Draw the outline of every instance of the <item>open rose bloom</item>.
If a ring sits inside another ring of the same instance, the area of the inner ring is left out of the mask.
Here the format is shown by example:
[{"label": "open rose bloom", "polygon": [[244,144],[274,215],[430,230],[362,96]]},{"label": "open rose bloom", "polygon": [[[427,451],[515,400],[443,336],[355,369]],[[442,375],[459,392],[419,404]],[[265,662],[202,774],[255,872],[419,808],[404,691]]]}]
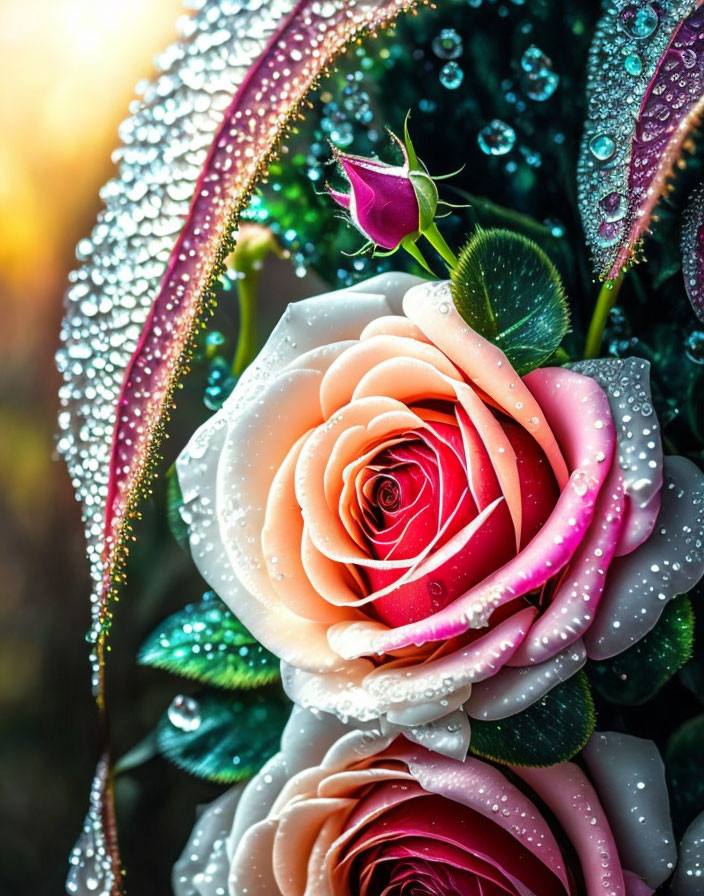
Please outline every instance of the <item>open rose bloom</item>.
[{"label": "open rose bloom", "polygon": [[203,812],[173,873],[175,896],[350,896],[579,896],[648,896],[671,875],[677,859],[670,820],[663,764],[653,742],[611,733],[594,735],[584,753],[589,776],[578,764],[566,763],[549,768],[503,771],[473,757],[463,762],[436,755],[400,737],[385,736],[377,729],[347,730],[332,717],[295,708],[283,737],[281,750],[245,789],[232,789]]},{"label": "open rose bloom", "polygon": [[281,658],[285,688],[294,702],[358,721],[380,720],[386,734],[403,728],[412,739],[454,756],[464,757],[470,735],[468,715],[493,720],[521,710],[580,668],[587,656],[605,659],[626,649],[654,627],[668,599],[691,588],[704,572],[704,476],[685,458],[663,458],[658,423],[651,403],[647,363],[637,359],[582,362],[570,368],[540,368],[520,378],[500,349],[470,330],[454,307],[447,283],[431,284],[403,274],[385,274],[356,287],[292,304],[224,406],[197,432],[177,463],[194,558],[206,580],[261,642]]}]

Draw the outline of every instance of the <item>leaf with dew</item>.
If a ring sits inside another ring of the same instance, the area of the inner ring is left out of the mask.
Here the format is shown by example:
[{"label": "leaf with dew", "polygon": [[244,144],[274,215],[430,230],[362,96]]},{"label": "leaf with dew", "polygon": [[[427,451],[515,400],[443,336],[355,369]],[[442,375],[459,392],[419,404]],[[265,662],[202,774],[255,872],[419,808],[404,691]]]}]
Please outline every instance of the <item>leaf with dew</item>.
[{"label": "leaf with dew", "polygon": [[579,201],[583,224],[597,273],[604,279],[613,279],[636,259],[639,246],[650,225],[655,208],[699,121],[704,109],[704,7],[701,0],[644,0],[637,2],[606,0],[590,51],[587,80],[588,108],[578,167]]}]

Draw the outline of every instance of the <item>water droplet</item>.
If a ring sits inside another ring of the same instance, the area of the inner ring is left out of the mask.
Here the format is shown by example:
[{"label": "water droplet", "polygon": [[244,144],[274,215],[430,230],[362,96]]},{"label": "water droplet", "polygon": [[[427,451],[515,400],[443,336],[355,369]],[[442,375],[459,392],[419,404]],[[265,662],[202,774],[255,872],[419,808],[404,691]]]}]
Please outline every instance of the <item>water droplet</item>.
[{"label": "water droplet", "polygon": [[589,144],[590,153],[599,161],[605,162],[612,158],[616,149],[615,141],[607,134],[598,134],[593,137]]},{"label": "water droplet", "polygon": [[624,67],[627,73],[633,76],[638,76],[643,72],[644,66],[644,62],[642,57],[638,52],[634,52],[627,55],[624,61]]},{"label": "water droplet", "polygon": [[447,62],[442,68],[439,75],[440,84],[447,89],[452,90],[459,88],[462,83],[464,76],[464,72],[456,62]]},{"label": "water droplet", "polygon": [[199,704],[195,699],[182,695],[177,695],[171,703],[167,711],[167,715],[169,720],[173,726],[185,732],[191,732],[196,730],[200,726],[201,720]]},{"label": "water droplet", "polygon": [[432,40],[432,48],[435,55],[442,59],[451,60],[457,59],[461,56],[463,47],[461,38],[455,29],[448,28],[443,30]]},{"label": "water droplet", "polygon": [[625,216],[628,205],[627,197],[623,194],[616,192],[609,193],[600,200],[599,205],[603,213],[604,219],[609,222],[621,220]]},{"label": "water droplet", "polygon": [[523,73],[523,85],[526,95],[532,100],[541,102],[550,98],[556,90],[559,83],[559,76],[553,71],[552,62],[537,46],[532,45],[524,52],[520,63]]},{"label": "water droplet", "polygon": [[704,364],[704,331],[694,331],[685,339],[685,351],[688,358],[696,364]]},{"label": "water droplet", "polygon": [[630,37],[639,40],[646,40],[653,36],[657,29],[659,24],[658,14],[649,2],[641,6],[634,3],[625,7],[621,13],[621,20],[626,31]]},{"label": "water droplet", "polygon": [[494,119],[478,133],[478,143],[481,151],[488,155],[501,156],[505,155],[513,149],[516,141],[516,134],[514,130],[511,126],[499,119]]}]

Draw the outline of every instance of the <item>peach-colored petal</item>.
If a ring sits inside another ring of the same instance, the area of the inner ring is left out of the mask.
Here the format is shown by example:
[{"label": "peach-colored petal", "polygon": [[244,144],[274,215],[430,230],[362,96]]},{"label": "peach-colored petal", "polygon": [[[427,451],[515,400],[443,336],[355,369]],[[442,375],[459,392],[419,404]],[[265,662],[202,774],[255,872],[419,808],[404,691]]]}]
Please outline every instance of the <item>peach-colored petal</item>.
[{"label": "peach-colored petal", "polygon": [[[426,342],[390,335],[379,335],[354,344],[344,352],[331,364],[321,382],[320,400],[324,418],[332,416],[334,412],[350,402],[355,385],[377,367],[389,361],[401,361],[405,359],[414,359],[425,362],[450,378],[461,380],[461,375],[457,369],[441,351]],[[389,395],[385,390],[366,394]]]},{"label": "peach-colored petal", "polygon": [[431,284],[424,283],[410,289],[404,297],[403,306],[406,316],[423,331],[433,344],[442,350],[456,366],[460,368],[470,380],[495,401],[497,405],[532,434],[548,458],[560,488],[566,485],[568,474],[564,459],[540,406],[499,348],[469,329],[455,308],[448,282]]},{"label": "peach-colored petal", "polygon": [[379,336],[394,336],[407,338],[431,344],[423,332],[405,316],[398,315],[380,317],[366,325],[359,336],[360,340],[370,339]]},{"label": "peach-colored petal", "polygon": [[192,438],[187,451],[182,453],[177,463],[185,510],[189,517],[191,549],[196,566],[209,584],[257,638],[278,655],[287,658],[304,668],[322,670],[339,667],[342,661],[330,648],[327,641],[327,626],[305,620],[284,607],[269,585],[253,593],[239,580],[228,551],[226,532],[220,525],[216,512],[218,506],[217,473],[227,432],[225,418],[215,414]]},{"label": "peach-colored petal", "polygon": [[282,896],[305,896],[308,873],[307,863],[300,858],[310,855],[320,831],[328,817],[353,807],[354,801],[350,799],[333,799],[313,798],[294,803],[290,803],[279,817],[277,829],[273,845],[273,866],[274,876]]},{"label": "peach-colored petal", "polygon": [[262,532],[262,548],[272,588],[287,607],[301,617],[328,624],[349,618],[349,613],[327,602],[313,587],[302,562],[301,549],[304,528],[303,521],[295,495],[294,474],[297,461],[308,434],[304,434],[295,444],[276,473],[268,498],[264,526]]},{"label": "peach-colored petal", "polygon": [[311,538],[317,549],[329,557],[343,563],[355,563],[365,559],[365,555],[346,531],[340,520],[336,502],[331,508],[325,496],[324,475],[325,465],[340,435],[352,426],[365,426],[370,443],[378,442],[405,430],[415,428],[422,421],[401,403],[384,397],[374,397],[355,402],[338,411],[325,425],[319,426],[306,442],[298,462],[296,472],[296,496]]}]

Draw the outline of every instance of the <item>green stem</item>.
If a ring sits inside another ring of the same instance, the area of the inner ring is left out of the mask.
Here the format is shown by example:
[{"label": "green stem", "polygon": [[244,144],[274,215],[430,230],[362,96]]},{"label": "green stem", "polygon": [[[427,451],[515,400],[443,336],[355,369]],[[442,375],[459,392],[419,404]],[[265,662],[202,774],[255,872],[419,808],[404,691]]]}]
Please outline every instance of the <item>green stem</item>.
[{"label": "green stem", "polygon": [[257,355],[257,287],[259,279],[259,271],[251,268],[246,272],[241,272],[237,282],[238,299],[240,320],[237,346],[232,366],[232,373],[238,378]]},{"label": "green stem", "polygon": [[422,232],[424,236],[443,259],[451,270],[455,268],[458,263],[458,259],[445,240],[439,230],[436,223],[434,221],[427,229]]},{"label": "green stem", "polygon": [[608,281],[603,284],[598,295],[594,311],[590,323],[585,346],[584,355],[585,359],[595,358],[600,354],[604,330],[609,313],[615,305],[623,280],[625,272],[621,271],[613,281]]}]

